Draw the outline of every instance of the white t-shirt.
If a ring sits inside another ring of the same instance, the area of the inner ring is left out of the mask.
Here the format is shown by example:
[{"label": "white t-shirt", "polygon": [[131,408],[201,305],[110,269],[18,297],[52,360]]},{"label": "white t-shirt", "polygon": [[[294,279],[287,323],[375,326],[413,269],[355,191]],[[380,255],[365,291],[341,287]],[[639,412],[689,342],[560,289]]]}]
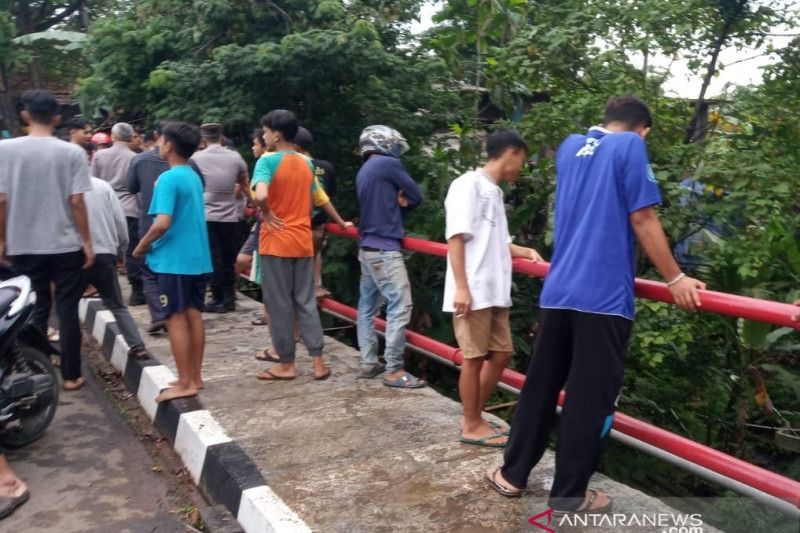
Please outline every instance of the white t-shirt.
[{"label": "white t-shirt", "polygon": [[[452,181],[445,201],[446,217],[446,239],[462,233],[465,241],[465,269],[472,300],[471,311],[494,307],[511,307],[512,260],[509,245],[512,241],[509,234],[502,189],[482,170],[473,170]],[[443,305],[443,312],[454,312],[453,303],[456,287],[449,256],[448,256]]]}]

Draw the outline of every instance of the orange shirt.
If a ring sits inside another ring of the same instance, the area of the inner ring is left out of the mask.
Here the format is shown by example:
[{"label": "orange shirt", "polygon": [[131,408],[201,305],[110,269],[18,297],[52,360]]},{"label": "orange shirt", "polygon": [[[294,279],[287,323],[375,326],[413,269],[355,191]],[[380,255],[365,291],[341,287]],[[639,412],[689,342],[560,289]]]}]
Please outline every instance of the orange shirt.
[{"label": "orange shirt", "polygon": [[328,203],[329,199],[317,181],[314,171],[313,163],[303,155],[288,150],[262,156],[256,164],[252,185],[253,189],[259,183],[265,183],[269,186],[267,201],[270,210],[284,222],[284,226],[276,230],[269,229],[266,224],[262,224],[259,239],[259,254],[291,258],[314,257],[311,230],[311,216],[312,206],[321,207]]}]

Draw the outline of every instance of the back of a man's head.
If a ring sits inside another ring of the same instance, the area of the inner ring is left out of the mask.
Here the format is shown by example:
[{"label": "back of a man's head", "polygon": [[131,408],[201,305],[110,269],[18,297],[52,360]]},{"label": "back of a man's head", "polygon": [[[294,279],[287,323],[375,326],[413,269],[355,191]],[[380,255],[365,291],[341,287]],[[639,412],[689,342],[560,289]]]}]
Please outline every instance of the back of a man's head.
[{"label": "back of a man's head", "polygon": [[164,141],[170,143],[177,154],[185,159],[189,159],[195,152],[200,142],[200,135],[197,127],[187,123],[175,121],[164,123],[161,133]]},{"label": "back of a man's head", "polygon": [[311,132],[306,128],[301,126],[298,130],[294,137],[292,142],[302,151],[309,152],[313,144],[313,136]]},{"label": "back of a man's head", "polygon": [[281,133],[285,142],[292,142],[299,128],[299,122],[296,115],[291,111],[282,109],[272,110],[261,118],[261,125],[273,131]]},{"label": "back of a man's head", "polygon": [[603,124],[608,125],[612,123],[618,123],[622,124],[629,130],[633,130],[639,128],[651,128],[653,123],[651,113],[649,108],[645,102],[638,98],[633,96],[619,96],[610,98],[607,102]]},{"label": "back of a man's head", "polygon": [[65,128],[69,131],[78,130],[82,130],[90,125],[86,119],[78,117],[76,117],[69,120],[66,124]]},{"label": "back of a man's head", "polygon": [[27,113],[30,121],[44,125],[52,125],[55,118],[60,115],[60,106],[53,93],[47,90],[28,90],[23,93],[21,97],[22,110]]},{"label": "back of a man's head", "polygon": [[134,131],[133,127],[129,124],[124,122],[118,122],[111,128],[111,133],[113,140],[118,141],[127,142],[131,142],[133,137]]},{"label": "back of a man's head", "polygon": [[517,131],[508,129],[494,131],[488,136],[486,144],[487,157],[491,160],[499,159],[508,149],[528,151],[528,147],[526,142]]},{"label": "back of a man's head", "polygon": [[200,134],[202,139],[209,143],[213,144],[220,143],[223,133],[223,128],[222,124],[216,123],[208,123],[200,125]]}]

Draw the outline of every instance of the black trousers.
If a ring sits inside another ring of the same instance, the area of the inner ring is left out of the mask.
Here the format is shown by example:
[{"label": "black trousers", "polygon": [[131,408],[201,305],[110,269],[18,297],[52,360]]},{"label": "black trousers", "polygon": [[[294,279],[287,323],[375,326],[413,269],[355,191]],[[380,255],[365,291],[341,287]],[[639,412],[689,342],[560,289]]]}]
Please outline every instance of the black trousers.
[{"label": "black trousers", "polygon": [[139,219],[134,217],[126,217],[129,239],[129,243],[126,255],[126,266],[128,277],[133,293],[142,293],[142,273],[143,259],[134,257],[132,253],[139,244]]},{"label": "black trousers", "polygon": [[113,314],[119,329],[130,349],[140,348],[144,346],[136,324],[124,303],[117,271],[117,256],[109,254],[97,254],[95,264],[86,272],[87,282],[96,288],[103,302],[103,306]]},{"label": "black trousers", "polygon": [[633,322],[622,317],[556,309],[542,309],[535,349],[513,419],[509,441],[504,454],[503,477],[517,488],[525,488],[530,473],[546,450],[560,390],[565,386],[566,399],[562,410],[557,443],[555,477],[548,504],[556,510],[575,510],[581,505],[591,476],[597,468],[612,419],[623,378],[623,364]]},{"label": "black trousers", "polygon": [[213,273],[210,279],[210,288],[214,302],[230,302],[235,301],[235,286],[236,282],[235,269],[235,263],[239,248],[239,222],[213,222],[209,221],[207,224],[213,269]]},{"label": "black trousers", "polygon": [[156,275],[146,264],[142,264],[141,273],[143,286],[143,290],[145,298],[151,318],[151,322],[159,321],[161,312],[160,290]]},{"label": "black trousers", "polygon": [[37,299],[32,318],[33,324],[46,334],[52,302],[50,283],[55,285],[56,308],[59,320],[59,330],[61,349],[61,370],[64,380],[81,378],[81,333],[78,308],[85,286],[85,277],[82,268],[86,258],[81,250],[62,254],[42,255],[18,255],[10,258],[14,266],[18,271],[31,279],[32,287],[36,294]]}]

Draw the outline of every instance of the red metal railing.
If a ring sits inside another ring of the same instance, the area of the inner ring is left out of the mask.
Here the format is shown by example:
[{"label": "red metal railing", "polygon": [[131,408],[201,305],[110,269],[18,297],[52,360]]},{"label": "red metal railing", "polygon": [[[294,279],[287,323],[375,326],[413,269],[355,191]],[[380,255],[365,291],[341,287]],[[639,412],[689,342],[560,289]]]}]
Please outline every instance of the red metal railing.
[{"label": "red metal railing", "polygon": [[[790,304],[753,298],[708,290],[704,290],[700,292],[702,304],[701,311],[726,315],[764,322],[800,330],[800,322],[793,318],[798,312],[798,308]],[[637,278],[635,282],[636,295],[640,297],[670,303],[674,301],[665,283]],[[405,250],[443,257],[447,256],[447,245],[407,236],[402,243]],[[515,272],[536,277],[545,277],[549,270],[549,263],[536,263],[515,258],[513,266]],[[358,238],[357,228],[344,229],[334,224],[328,224],[327,229],[330,233],[354,239]]]},{"label": "red metal railing", "polygon": [[[613,426],[616,430],[695,464],[790,503],[800,509],[800,482],[759,467],[624,414],[616,411]],[[701,292],[702,311],[756,320],[800,329],[800,324],[792,318],[798,309],[792,305],[706,290]],[[460,350],[415,332],[406,331],[406,342],[458,365],[464,361]],[[665,284],[647,280],[636,279],[636,294],[641,297],[667,302],[674,303]],[[404,248],[411,251],[446,257],[447,245],[415,238],[407,237],[403,243]],[[546,276],[549,264],[515,260],[514,265],[515,272],[541,277]],[[356,320],[358,310],[329,298],[321,301],[321,307],[351,320]],[[501,378],[502,383],[520,390],[525,382],[525,375],[506,368]],[[331,233],[350,238],[358,238],[356,228],[345,230],[334,224],[328,224],[327,229]],[[382,332],[385,328],[385,321],[376,318],[376,326]],[[563,390],[558,405],[563,403],[564,395]]]}]

